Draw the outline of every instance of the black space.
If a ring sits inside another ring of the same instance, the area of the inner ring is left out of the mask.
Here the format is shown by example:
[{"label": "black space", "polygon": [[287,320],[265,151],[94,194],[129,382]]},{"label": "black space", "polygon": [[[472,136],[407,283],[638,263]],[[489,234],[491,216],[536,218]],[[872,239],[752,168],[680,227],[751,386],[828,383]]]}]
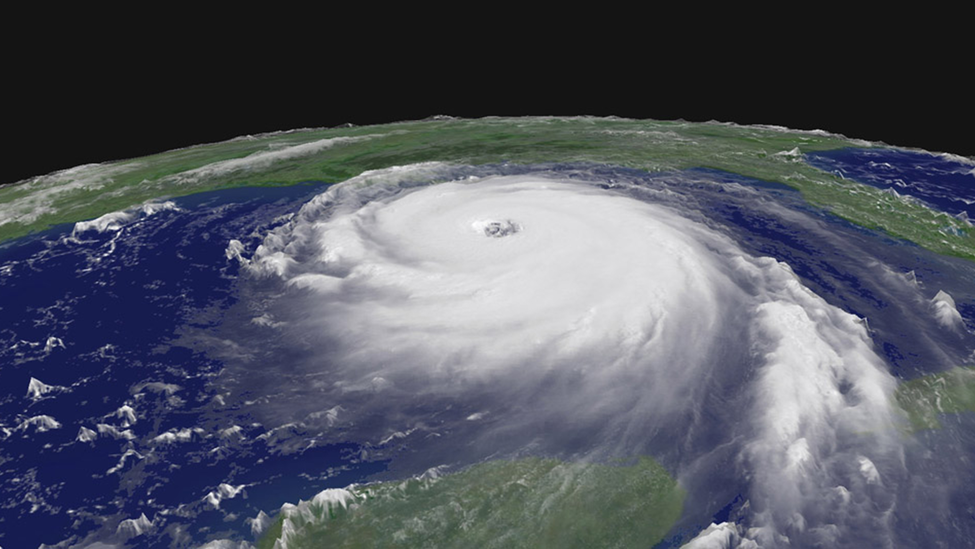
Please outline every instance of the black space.
[{"label": "black space", "polygon": [[584,97],[576,101],[562,96],[549,100],[537,95],[518,98],[509,96],[488,100],[428,93],[422,100],[388,97],[372,105],[346,90],[316,89],[317,95],[305,90],[294,93],[251,94],[225,102],[214,92],[197,95],[173,89],[173,95],[142,99],[109,95],[100,97],[68,98],[32,105],[21,123],[5,128],[8,141],[6,157],[0,170],[0,182],[8,183],[81,164],[136,157],[195,144],[225,140],[241,135],[306,127],[329,127],[347,123],[362,125],[420,119],[439,114],[468,117],[495,115],[614,115],[633,118],[680,119],[695,121],[717,120],[745,124],[773,124],[799,129],[822,129],[858,138],[975,157],[975,140],[963,135],[971,126],[971,120],[953,119],[951,113],[939,108],[899,110],[868,106],[837,112],[825,107],[803,107],[797,98],[796,105],[766,104],[717,98],[677,97],[663,92],[642,97]]},{"label": "black space", "polygon": [[[440,114],[467,117],[494,115],[613,115],[634,118],[713,120],[825,130],[867,140],[975,157],[975,110],[971,103],[966,71],[939,51],[940,64],[911,56],[909,45],[896,52],[865,50],[863,45],[839,41],[829,50],[822,41],[801,37],[802,48],[771,46],[764,41],[788,39],[789,29],[772,38],[760,33],[744,45],[732,32],[701,48],[675,48],[647,31],[622,40],[613,34],[585,35],[514,28],[462,35],[431,27],[384,36],[379,48],[369,48],[379,34],[355,27],[340,36],[323,31],[292,42],[281,38],[240,42],[231,26],[203,42],[188,40],[187,34],[135,28],[127,35],[75,31],[55,49],[21,52],[14,43],[4,69],[4,158],[0,166],[0,185],[82,164],[130,158],[187,146],[268,131],[414,120]],[[692,44],[696,36],[691,28],[677,35]],[[513,40],[507,33],[537,37]],[[200,28],[193,37],[205,36],[210,28]]]}]

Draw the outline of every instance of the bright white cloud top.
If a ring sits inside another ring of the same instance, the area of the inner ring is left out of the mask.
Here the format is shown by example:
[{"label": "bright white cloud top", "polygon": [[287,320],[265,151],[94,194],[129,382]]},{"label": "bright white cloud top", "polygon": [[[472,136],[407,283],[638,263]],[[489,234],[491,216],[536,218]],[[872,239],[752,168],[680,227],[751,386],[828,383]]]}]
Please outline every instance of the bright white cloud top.
[{"label": "bright white cloud top", "polygon": [[0,410],[0,545],[7,547],[316,547],[366,543],[420,547],[863,547],[968,546],[975,535],[970,503],[975,499],[975,290],[975,201],[969,161],[785,128],[586,118],[440,119],[375,127],[305,130],[250,137],[42,176],[0,189]]},{"label": "bright white cloud top", "polygon": [[[305,206],[293,220],[267,237],[249,265],[256,287],[278,279],[283,286],[267,291],[261,301],[288,343],[315,350],[293,364],[306,374],[317,369],[325,380],[314,388],[329,405],[341,405],[347,425],[383,423],[385,430],[405,436],[464,430],[470,435],[471,460],[528,447],[547,449],[569,445],[575,454],[596,459],[650,451],[672,457],[680,473],[694,474],[697,465],[734,449],[727,475],[750,479],[752,529],[732,536],[746,545],[753,540],[769,547],[787,538],[829,544],[858,530],[857,538],[881,544],[890,541],[883,522],[891,507],[890,489],[902,474],[891,396],[897,384],[873,350],[862,320],[830,305],[802,285],[787,265],[770,258],[748,256],[729,238],[674,209],[643,200],[635,189],[544,176],[481,177],[418,187],[397,184],[399,175],[337,185]],[[436,425],[419,412],[425,399],[449,403]],[[474,412],[491,421],[463,424]]]}]

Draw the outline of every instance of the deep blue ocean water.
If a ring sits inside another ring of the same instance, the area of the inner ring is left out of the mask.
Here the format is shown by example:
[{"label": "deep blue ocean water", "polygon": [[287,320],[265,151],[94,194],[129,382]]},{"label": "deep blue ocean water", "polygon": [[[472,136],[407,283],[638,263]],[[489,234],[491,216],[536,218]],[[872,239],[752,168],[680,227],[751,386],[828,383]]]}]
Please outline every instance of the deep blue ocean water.
[{"label": "deep blue ocean water", "polygon": [[975,164],[962,162],[949,156],[892,148],[844,148],[834,150],[806,153],[805,158],[809,164],[844,178],[914,197],[953,215],[963,214],[967,217],[975,218]]},{"label": "deep blue ocean water", "polygon": [[[317,444],[317,434],[291,426],[280,438],[243,411],[220,409],[221,387],[215,383],[227,365],[206,350],[228,344],[219,339],[226,312],[237,304],[238,262],[224,254],[230,239],[240,240],[251,253],[265,234],[324,188],[323,183],[291,187],[237,189],[204,193],[174,200],[179,209],[142,216],[117,231],[83,233],[71,240],[72,226],[60,227],[0,247],[0,425],[8,430],[0,436],[0,545],[7,549],[77,539],[145,513],[157,530],[136,540],[139,547],[189,546],[220,537],[250,539],[248,518],[329,487],[342,487],[387,470],[387,459],[364,460],[358,444]],[[906,379],[947,368],[972,353],[966,340],[932,326],[915,294],[929,299],[941,289],[952,294],[970,329],[975,327],[972,265],[856,226],[805,204],[797,191],[712,169],[658,174],[594,165],[504,166],[477,168],[474,173],[518,174],[540,170],[561,177],[603,181],[608,189],[632,183],[632,193],[668,191],[668,205],[728,235],[748,253],[786,261],[803,283],[832,304],[868,320],[873,339],[896,376]],[[682,522],[663,546],[679,546],[711,521],[733,518],[745,486],[729,486],[723,500]],[[972,178],[935,161],[906,187],[933,199]],[[812,157],[811,162],[832,162],[850,178],[905,156],[899,150],[866,157]],[[222,501],[218,510],[206,505],[203,498],[222,483],[247,486],[243,495]],[[26,396],[30,378],[64,388],[33,401]],[[50,415],[61,427],[41,432],[27,420]],[[94,442],[75,441],[81,427],[97,431],[104,426]],[[889,276],[917,279],[917,286],[891,285]],[[122,406],[132,407],[138,421],[126,423]],[[186,440],[167,442],[154,439],[168,433]],[[241,436],[223,433],[236,425]]]},{"label": "deep blue ocean water", "polygon": [[[81,536],[98,526],[97,515],[152,519],[156,511],[197,504],[221,483],[248,484],[246,501],[240,497],[221,502],[221,511],[188,508],[195,531],[228,529],[225,518],[236,513],[241,517],[230,529],[244,530],[243,519],[314,487],[344,486],[383,467],[376,463],[334,472],[328,481],[320,480],[328,468],[347,462],[354,446],[321,447],[271,460],[266,459],[275,449],[261,443],[234,446],[233,441],[214,441],[214,427],[203,422],[202,411],[214,394],[207,382],[222,366],[198,352],[174,343],[184,326],[203,328],[220,322],[220,312],[235,301],[232,289],[238,266],[223,255],[229,240],[267,229],[277,217],[290,213],[323,188],[319,183],[293,187],[241,189],[203,193],[174,201],[182,211],[162,211],[112,232],[80,234],[81,243],[68,242],[72,227],[56,228],[0,248],[0,354],[0,424],[14,431],[0,442],[0,547],[13,548],[57,543],[73,534]],[[82,426],[98,432],[98,423],[131,432],[132,442],[105,434],[88,443],[74,441]],[[30,378],[68,388],[33,401],[26,397]],[[62,427],[44,432],[16,428],[28,418],[43,415],[53,417]],[[148,442],[161,433],[201,427],[187,442],[162,444]],[[125,404],[133,408],[139,419],[129,427],[115,412]],[[143,386],[154,383],[178,387],[172,394]],[[244,423],[244,434],[253,437],[261,431]],[[168,546],[161,537],[156,544],[141,540],[141,546]],[[129,450],[136,451],[119,467],[120,458]],[[60,342],[44,350],[50,337]]]}]

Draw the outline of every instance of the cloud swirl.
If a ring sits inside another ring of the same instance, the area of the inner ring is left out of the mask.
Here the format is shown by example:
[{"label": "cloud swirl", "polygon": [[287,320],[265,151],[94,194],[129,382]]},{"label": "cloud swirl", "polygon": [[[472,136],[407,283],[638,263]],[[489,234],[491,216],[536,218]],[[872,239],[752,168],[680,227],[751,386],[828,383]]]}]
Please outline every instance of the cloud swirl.
[{"label": "cloud swirl", "polygon": [[891,541],[887,523],[902,465],[891,394],[897,384],[873,349],[861,319],[832,306],[801,284],[788,266],[771,258],[749,256],[730,238],[670,205],[657,204],[621,185],[609,189],[605,182],[527,174],[471,178],[425,185],[392,184],[393,177],[354,180],[332,188],[305,206],[291,222],[268,235],[248,265],[261,325],[279,333],[293,372],[263,390],[304,395],[276,405],[298,419],[325,408],[342,410],[331,420],[346,424],[343,436],[388,442],[410,437],[431,456],[446,453],[473,461],[491,455],[539,452],[598,458],[648,453],[662,459],[701,500],[715,488],[693,475],[720,460],[727,465],[715,483],[748,496],[747,519],[740,525],[728,523],[705,531],[697,546],[781,546],[881,544]]}]

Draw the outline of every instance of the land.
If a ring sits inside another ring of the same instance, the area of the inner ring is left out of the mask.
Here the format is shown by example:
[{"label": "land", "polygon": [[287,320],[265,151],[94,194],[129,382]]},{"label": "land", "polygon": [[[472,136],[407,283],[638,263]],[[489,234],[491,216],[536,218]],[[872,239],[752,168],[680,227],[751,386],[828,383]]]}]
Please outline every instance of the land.
[{"label": "land", "polygon": [[650,547],[662,539],[681,515],[685,492],[660,464],[645,456],[623,464],[569,463],[554,459],[531,458],[487,461],[452,474],[428,474],[404,481],[382,482],[323,492],[315,500],[285,507],[257,545],[261,549],[271,549],[282,536],[290,549],[305,547],[480,547],[484,548],[553,547]]},{"label": "land", "polygon": [[572,118],[488,118],[473,120],[440,119],[372,126],[301,130],[245,137],[106,164],[90,165],[0,186],[0,243],[59,225],[90,219],[160,198],[169,198],[231,187],[292,185],[309,181],[337,183],[371,170],[431,161],[465,165],[585,162],[607,164],[655,172],[710,168],[786,185],[800,192],[808,203],[865,228],[878,230],[942,254],[975,260],[975,235],[967,223],[911,199],[847,180],[805,164],[801,153],[872,144],[823,133],[727,124],[576,117]]}]

